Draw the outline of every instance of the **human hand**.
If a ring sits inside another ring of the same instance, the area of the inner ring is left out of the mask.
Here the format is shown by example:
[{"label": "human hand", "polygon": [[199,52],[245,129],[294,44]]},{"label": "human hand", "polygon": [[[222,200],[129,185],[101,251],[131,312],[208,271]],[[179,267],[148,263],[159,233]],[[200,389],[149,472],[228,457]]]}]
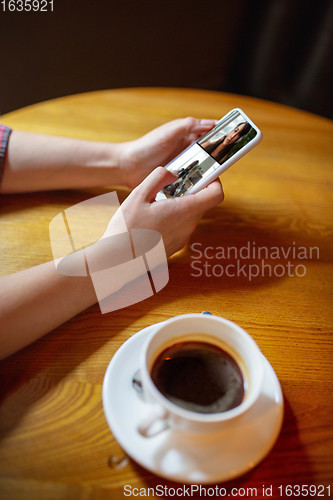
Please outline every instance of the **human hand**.
[{"label": "human hand", "polygon": [[[195,194],[187,195],[177,198],[155,201],[156,194],[166,185],[174,181],[176,176],[163,167],[157,167],[140,185],[136,187],[121,205],[121,217],[124,217],[128,230],[143,228],[158,231],[162,236],[166,252],[168,257],[180,249],[186,244],[201,218],[206,211],[222,202],[224,197],[222,187],[218,178],[204,189]],[[117,214],[111,220],[105,235],[112,234],[113,226],[117,224]]]},{"label": "human hand", "polygon": [[158,165],[165,165],[193,142],[197,140],[204,134],[214,127],[216,123],[215,120],[202,120],[191,117],[174,120],[167,123],[147,133],[147,134],[136,140],[122,144],[121,152],[119,156],[119,161],[121,170],[124,174],[124,181],[129,187],[134,188]]}]

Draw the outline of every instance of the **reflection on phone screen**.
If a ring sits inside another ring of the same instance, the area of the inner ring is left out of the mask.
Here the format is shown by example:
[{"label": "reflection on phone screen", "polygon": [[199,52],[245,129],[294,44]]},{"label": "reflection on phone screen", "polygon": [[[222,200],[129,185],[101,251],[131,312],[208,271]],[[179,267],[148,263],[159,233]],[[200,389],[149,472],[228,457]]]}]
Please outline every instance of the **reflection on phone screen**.
[{"label": "reflection on phone screen", "polygon": [[256,136],[257,132],[245,119],[238,110],[234,110],[223,118],[214,128],[202,137],[199,141],[189,148],[181,155],[171,162],[167,167],[172,172],[178,174],[178,179],[171,184],[164,187],[162,191],[166,197],[182,196],[198,182],[205,177],[209,175],[221,165],[228,160]]}]

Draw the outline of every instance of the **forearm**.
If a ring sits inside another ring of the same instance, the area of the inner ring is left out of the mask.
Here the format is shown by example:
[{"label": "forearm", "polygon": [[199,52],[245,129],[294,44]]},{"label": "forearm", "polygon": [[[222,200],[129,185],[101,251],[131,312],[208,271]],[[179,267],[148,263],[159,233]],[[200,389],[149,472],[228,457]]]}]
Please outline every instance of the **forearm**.
[{"label": "forearm", "polygon": [[[141,276],[146,269],[144,265],[134,265],[117,273],[117,265],[132,262],[133,255],[129,236],[125,233],[121,234],[117,234],[108,238],[104,238],[83,250],[68,255],[61,259],[43,264],[17,273],[1,277],[0,282],[0,359],[4,358],[33,342],[92,305],[99,300],[102,312],[109,312],[102,308],[101,302],[116,292],[120,292],[123,287]],[[82,272],[88,272],[88,276],[82,276]],[[127,305],[125,296],[123,303]]]},{"label": "forearm", "polygon": [[[135,303],[152,293],[147,272],[147,263],[155,286],[161,289],[167,282],[166,256],[170,256],[181,248],[188,240],[203,213],[223,200],[223,190],[217,179],[205,189],[195,194],[171,200],[153,201],[160,190],[175,179],[173,174],[160,166],[146,178],[127,198],[113,217],[103,237],[96,243],[57,261],[58,269],[52,261],[33,268],[0,278],[0,360],[36,340],[96,302],[98,298],[103,313]],[[115,301],[108,310],[102,308],[101,302],[111,297],[116,291]],[[91,275],[81,276],[82,270],[88,270]],[[154,271],[163,272],[161,279]],[[119,293],[123,294],[124,300],[119,300]],[[141,277],[146,281],[138,283]],[[123,231],[125,223],[128,231]],[[126,289],[127,284],[133,285]]]},{"label": "forearm", "polygon": [[123,144],[96,142],[50,136],[18,131],[13,130],[9,139],[8,148],[5,160],[3,179],[0,187],[0,191],[6,193],[45,190],[80,188],[110,185],[126,185],[126,180],[120,164],[120,157],[123,150]]},{"label": "forearm", "polygon": [[29,344],[60,325],[96,302],[96,295],[90,277],[76,277],[64,276],[57,272],[54,262],[49,262],[39,266],[0,278],[0,359],[4,358]]}]

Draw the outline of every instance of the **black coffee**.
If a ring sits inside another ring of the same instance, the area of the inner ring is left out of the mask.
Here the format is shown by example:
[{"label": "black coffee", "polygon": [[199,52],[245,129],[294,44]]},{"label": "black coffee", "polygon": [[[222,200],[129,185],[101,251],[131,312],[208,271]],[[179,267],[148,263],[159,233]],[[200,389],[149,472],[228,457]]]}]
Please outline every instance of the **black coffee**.
[{"label": "black coffee", "polygon": [[162,352],[155,361],[151,373],[152,379],[159,390],[167,399],[179,406],[191,411],[209,414],[223,412],[235,407],[242,402],[244,395],[244,381],[241,370],[235,360],[226,352],[220,348],[208,343],[195,341],[175,344]]}]

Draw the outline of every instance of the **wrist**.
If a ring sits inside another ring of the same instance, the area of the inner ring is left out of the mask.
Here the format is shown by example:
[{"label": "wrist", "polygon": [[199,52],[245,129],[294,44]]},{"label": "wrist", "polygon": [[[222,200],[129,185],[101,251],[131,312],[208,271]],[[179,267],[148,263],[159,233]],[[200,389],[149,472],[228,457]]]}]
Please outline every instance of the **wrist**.
[{"label": "wrist", "polygon": [[111,143],[97,142],[93,144],[93,150],[91,154],[86,155],[84,162],[85,176],[90,177],[91,175],[91,180],[96,186],[117,185],[127,186],[128,184],[123,166],[124,147],[124,143]]}]

